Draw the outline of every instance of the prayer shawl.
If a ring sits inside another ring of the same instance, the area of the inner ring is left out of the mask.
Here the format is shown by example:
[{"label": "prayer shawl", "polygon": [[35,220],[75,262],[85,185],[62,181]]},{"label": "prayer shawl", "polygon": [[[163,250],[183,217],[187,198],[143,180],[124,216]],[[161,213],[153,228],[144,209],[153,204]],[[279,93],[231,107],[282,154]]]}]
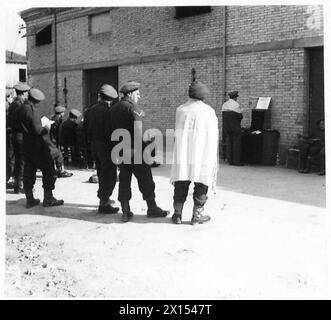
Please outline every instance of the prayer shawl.
[{"label": "prayer shawl", "polygon": [[171,175],[171,182],[187,180],[201,183],[214,188],[216,183],[218,164],[218,119],[213,108],[206,104],[201,100],[189,99],[186,103],[178,107],[176,111],[175,140]]}]

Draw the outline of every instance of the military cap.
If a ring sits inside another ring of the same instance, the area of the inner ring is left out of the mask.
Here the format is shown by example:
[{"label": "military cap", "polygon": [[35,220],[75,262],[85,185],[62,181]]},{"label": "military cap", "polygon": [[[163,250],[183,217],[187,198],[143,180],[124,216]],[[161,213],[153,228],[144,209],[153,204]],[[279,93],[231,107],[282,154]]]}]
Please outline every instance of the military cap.
[{"label": "military cap", "polygon": [[32,88],[29,91],[30,98],[31,96],[34,100],[38,101],[41,101],[45,99],[45,96],[42,91],[36,88]]},{"label": "military cap", "polygon": [[69,116],[72,116],[77,118],[81,116],[81,112],[79,110],[75,109],[71,109],[69,113]]},{"label": "military cap", "polygon": [[121,87],[120,92],[125,94],[128,93],[132,92],[139,89],[140,85],[140,83],[132,81],[126,83]]},{"label": "military cap", "polygon": [[56,106],[55,109],[55,113],[57,113],[57,114],[65,112],[66,108],[62,106],[58,105],[60,106]]},{"label": "military cap", "polygon": [[189,97],[192,98],[202,100],[204,100],[210,92],[207,86],[201,82],[199,81],[195,81],[191,83],[189,87]]},{"label": "military cap", "polygon": [[116,99],[118,97],[118,93],[116,91],[111,85],[107,84],[103,84],[101,87],[99,92],[109,98]]},{"label": "military cap", "polygon": [[239,95],[238,91],[231,91],[233,92],[229,92],[228,94],[230,98],[235,98],[239,96]]},{"label": "military cap", "polygon": [[23,83],[19,83],[15,85],[14,88],[15,90],[23,92],[28,91],[30,90],[30,86],[26,85],[28,84]]}]

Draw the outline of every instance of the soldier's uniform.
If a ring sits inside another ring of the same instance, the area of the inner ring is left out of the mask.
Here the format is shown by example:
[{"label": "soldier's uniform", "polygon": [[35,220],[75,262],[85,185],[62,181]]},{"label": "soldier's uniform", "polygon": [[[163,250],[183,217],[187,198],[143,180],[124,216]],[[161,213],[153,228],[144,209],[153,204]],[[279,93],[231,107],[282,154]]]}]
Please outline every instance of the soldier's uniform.
[{"label": "soldier's uniform", "polygon": [[25,160],[23,180],[24,182],[24,188],[27,201],[26,207],[29,208],[40,203],[39,199],[35,199],[33,195],[33,189],[36,179],[36,172],[38,168],[41,170],[44,193],[44,199],[43,204],[45,207],[59,205],[63,204],[63,200],[58,200],[53,197],[52,191],[55,187],[55,176],[53,160],[48,146],[43,137],[44,135],[48,135],[48,129],[41,126],[41,115],[36,105],[45,98],[43,93],[34,87],[29,90],[29,97],[28,99],[19,110],[19,114],[18,117],[23,134],[23,152]]},{"label": "soldier's uniform", "polygon": [[54,122],[51,126],[50,135],[51,141],[55,144],[57,148],[60,148],[60,140],[59,142],[60,130],[61,125],[63,122],[63,116],[65,112],[66,108],[62,106],[56,106],[55,109],[55,113],[51,118]]},{"label": "soldier's uniform", "polygon": [[234,165],[239,166],[244,165],[241,162],[241,120],[243,119],[242,110],[239,105],[235,100],[238,96],[238,91],[234,91],[229,93],[230,99],[224,103],[222,107],[223,129],[225,135],[227,159],[230,165]]},{"label": "soldier's uniform", "polygon": [[79,159],[78,148],[77,137],[76,133],[78,124],[77,119],[81,116],[81,112],[76,109],[71,109],[69,113],[69,118],[62,123],[60,131],[61,132],[60,137],[61,145],[63,146],[65,163],[69,163],[69,154],[71,157],[73,164],[77,164]]},{"label": "soldier's uniform", "polygon": [[97,195],[100,200],[98,211],[101,213],[118,213],[119,208],[111,206],[110,198],[116,184],[117,176],[117,169],[111,158],[111,146],[109,122],[109,111],[112,107],[113,100],[118,97],[116,90],[111,85],[104,84],[101,88],[99,94],[101,99],[98,103],[92,106],[85,112],[84,119],[84,126],[86,131],[87,137],[91,144],[92,155],[96,165],[99,187]]},{"label": "soldier's uniform", "polygon": [[[129,164],[124,162],[119,165],[120,170],[119,179],[119,192],[118,199],[121,203],[123,213],[122,220],[125,222],[129,220],[133,215],[130,209],[129,202],[132,196],[131,189],[131,185],[132,173],[137,178],[139,189],[147,203],[148,207],[147,213],[148,217],[165,217],[169,212],[161,209],[156,205],[155,198],[155,185],[150,166],[141,159],[140,163],[134,163],[134,156],[132,151],[132,157]],[[128,82],[122,86],[121,91],[125,96],[110,109],[110,119],[112,132],[117,129],[125,129],[130,133],[131,139],[131,152],[134,147],[134,137],[141,140],[142,148],[144,148],[145,144],[142,140],[142,131],[141,133],[134,130],[134,122],[138,121],[142,122],[142,110],[140,110],[135,102],[126,95],[139,89],[140,84],[135,82]]]},{"label": "soldier's uniform", "polygon": [[23,149],[23,134],[18,122],[17,119],[18,110],[19,110],[25,101],[25,98],[23,97],[23,93],[29,91],[30,87],[24,83],[20,83],[14,86],[17,96],[14,101],[10,105],[8,111],[8,122],[11,129],[11,136],[14,155],[14,165],[13,176],[15,180],[14,187],[14,193],[23,193],[23,172],[24,168]]}]

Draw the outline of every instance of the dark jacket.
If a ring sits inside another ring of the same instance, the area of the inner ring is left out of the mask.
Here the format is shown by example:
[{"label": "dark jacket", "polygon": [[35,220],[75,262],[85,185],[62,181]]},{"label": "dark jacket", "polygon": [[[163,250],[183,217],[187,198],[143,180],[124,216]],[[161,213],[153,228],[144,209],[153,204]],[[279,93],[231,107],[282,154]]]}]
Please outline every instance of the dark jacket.
[{"label": "dark jacket", "polygon": [[40,113],[38,109],[34,104],[34,103],[28,100],[22,106],[18,111],[18,120],[22,130],[23,134],[23,150],[25,154],[33,155],[36,157],[44,157],[42,156],[50,154],[48,147],[43,137],[46,135],[48,136],[48,130],[41,125],[41,117]]},{"label": "dark jacket", "polygon": [[77,122],[67,119],[61,125],[60,134],[61,132],[60,139],[60,144],[64,146],[75,146],[77,143],[76,136]]},{"label": "dark jacket", "polygon": [[8,109],[8,116],[7,121],[8,119],[8,125],[13,131],[17,132],[21,132],[21,127],[19,126],[19,122],[17,118],[18,111],[23,104],[25,102],[18,97],[15,98],[15,99],[10,105]]},{"label": "dark jacket", "polygon": [[111,128],[112,132],[117,129],[124,129],[128,130],[131,136],[131,146],[135,145],[134,144],[134,122],[139,121],[142,129],[141,131],[137,131],[136,134],[137,139],[143,141],[142,136],[144,131],[143,124],[143,112],[139,108],[130,98],[124,97],[121,101],[117,102],[110,110],[110,118]]},{"label": "dark jacket", "polygon": [[240,113],[232,111],[224,111],[222,112],[223,124],[223,129],[225,133],[230,134],[240,134],[241,132],[241,121],[243,117],[244,116]]},{"label": "dark jacket", "polygon": [[84,115],[84,130],[87,136],[87,140],[93,144],[93,142],[102,142],[111,145],[111,139],[110,116],[110,111],[113,107],[113,103],[108,104],[107,102],[100,102],[87,109]]}]

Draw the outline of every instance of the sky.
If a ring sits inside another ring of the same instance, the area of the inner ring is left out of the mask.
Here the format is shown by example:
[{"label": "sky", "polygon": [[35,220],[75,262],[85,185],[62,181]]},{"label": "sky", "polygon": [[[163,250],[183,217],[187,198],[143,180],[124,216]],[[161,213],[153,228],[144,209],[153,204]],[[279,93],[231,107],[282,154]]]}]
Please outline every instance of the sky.
[{"label": "sky", "polygon": [[13,51],[20,54],[26,55],[26,38],[21,38],[25,33],[25,29],[22,30],[21,34],[18,33],[20,24],[24,24],[24,22],[17,13],[30,7],[28,6],[23,6],[19,4],[7,7],[6,14],[6,25],[5,40],[6,50]]}]

